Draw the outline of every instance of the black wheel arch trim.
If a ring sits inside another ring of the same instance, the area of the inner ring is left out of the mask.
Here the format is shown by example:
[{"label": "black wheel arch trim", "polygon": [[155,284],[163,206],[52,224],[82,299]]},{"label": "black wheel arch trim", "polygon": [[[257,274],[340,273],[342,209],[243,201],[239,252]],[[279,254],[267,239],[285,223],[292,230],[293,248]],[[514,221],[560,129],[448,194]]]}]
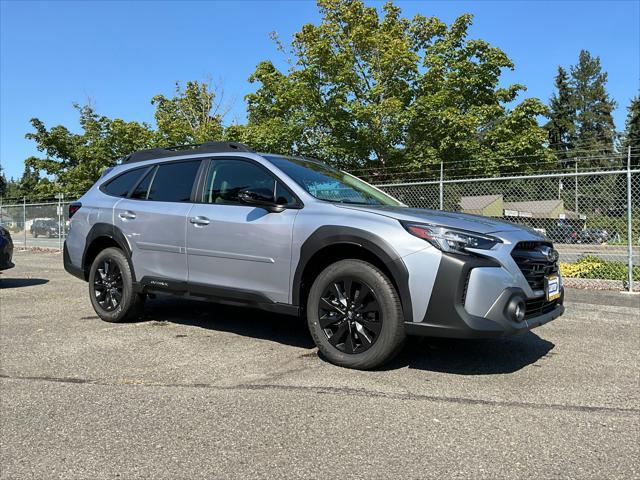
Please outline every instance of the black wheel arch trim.
[{"label": "black wheel arch trim", "polygon": [[90,265],[87,265],[87,254],[93,243],[100,238],[109,238],[115,242],[125,254],[129,262],[130,270],[131,268],[132,279],[135,285],[136,280],[135,271],[131,260],[132,254],[129,244],[125,236],[117,226],[105,223],[95,223],[92,227],[87,235],[84,250],[82,256],[82,268],[84,280],[88,280],[88,277]]},{"label": "black wheel arch trim", "polygon": [[393,278],[390,279],[398,289],[405,321],[413,321],[411,297],[409,286],[409,273],[401,257],[393,247],[381,237],[371,232],[353,227],[328,225],[320,227],[304,241],[301,247],[299,260],[294,274],[293,281],[292,301],[294,305],[299,305],[301,310],[305,307],[301,304],[303,289],[302,280],[305,269],[313,256],[321,250],[332,245],[345,244],[355,245],[364,249],[379,259],[386,267]]}]

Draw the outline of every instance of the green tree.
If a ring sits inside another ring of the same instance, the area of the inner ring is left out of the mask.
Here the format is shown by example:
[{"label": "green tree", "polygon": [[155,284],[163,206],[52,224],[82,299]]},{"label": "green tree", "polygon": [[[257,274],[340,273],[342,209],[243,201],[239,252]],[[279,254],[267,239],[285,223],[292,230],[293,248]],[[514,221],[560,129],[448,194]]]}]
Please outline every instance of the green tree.
[{"label": "green tree", "polygon": [[[45,157],[31,157],[25,160],[26,171],[21,182],[21,189],[25,190],[30,189],[30,194],[39,195],[51,195],[57,192],[61,192],[72,195],[82,192],[89,188],[106,168],[114,165],[117,159],[135,150],[152,146],[155,140],[154,133],[148,124],[114,119],[97,114],[91,106],[75,105],[80,117],[79,121],[83,133],[74,133],[60,125],[47,129],[43,122],[36,118],[30,120],[35,132],[26,134],[27,138],[35,141],[40,152],[44,153]],[[43,172],[53,180],[40,179],[39,172]]]},{"label": "green tree", "polygon": [[6,196],[7,187],[8,183],[4,174],[4,170],[0,167],[0,197],[2,197]]},{"label": "green tree", "polygon": [[4,203],[9,203],[22,197],[18,182],[12,178],[7,179],[4,174],[2,169],[0,169],[0,197],[4,197],[4,198],[9,201]]},{"label": "green tree", "polygon": [[630,146],[631,150],[631,166],[635,169],[640,168],[640,96],[636,96],[631,100],[630,104],[627,108],[628,112],[623,140],[623,145],[622,152],[626,155]]},{"label": "green tree", "polygon": [[306,24],[293,38],[289,71],[281,72],[269,61],[262,62],[249,80],[260,85],[254,93],[248,95],[248,124],[232,133],[259,150],[266,146],[280,152],[319,156],[345,168],[370,168],[392,172],[405,167],[425,169],[444,160],[448,171],[468,169],[484,174],[530,170],[529,165],[551,158],[544,146],[546,131],[537,125],[536,116],[546,114],[546,107],[536,99],[528,99],[508,109],[524,87],[518,84],[501,89],[498,85],[502,69],[514,67],[504,52],[483,41],[466,39],[472,16],[464,14],[449,27],[436,18],[418,15],[411,19],[403,18],[397,6],[386,2],[381,13],[357,0],[320,0],[318,4],[322,18],[318,25]]},{"label": "green tree", "polygon": [[35,199],[38,197],[50,197],[52,193],[50,187],[52,186],[49,179],[41,176],[39,171],[31,163],[31,161],[25,161],[25,167],[21,176],[15,183],[15,193],[14,197],[27,197],[31,199]]},{"label": "green tree", "polygon": [[588,166],[610,166],[611,161],[608,157],[615,151],[616,132],[612,113],[616,106],[615,101],[611,99],[606,90],[607,74],[602,69],[599,57],[593,57],[587,50],[582,50],[579,55],[578,63],[570,68],[573,103],[576,110],[575,131],[573,135],[573,144],[582,151],[580,156],[586,158],[584,164]]},{"label": "green tree", "polygon": [[81,133],[76,133],[61,125],[48,128],[37,118],[30,120],[35,132],[26,134],[27,138],[35,141],[38,149],[44,155],[25,159],[25,172],[20,182],[20,190],[27,196],[49,196],[59,192],[74,196],[89,188],[106,168],[114,165],[118,159],[134,151],[152,147],[204,142],[221,138],[222,134],[221,120],[223,116],[221,104],[215,102],[217,93],[209,83],[188,82],[184,90],[177,83],[174,97],[168,98],[162,95],[155,96],[151,101],[156,108],[155,117],[157,128],[143,122],[129,122],[100,115],[90,106],[75,105],[80,117]]},{"label": "green tree", "polygon": [[193,81],[188,81],[184,90],[178,81],[175,85],[175,94],[171,99],[159,94],[152,98],[151,103],[156,107],[155,118],[157,129],[157,143],[165,146],[202,143],[207,141],[221,138],[223,130],[222,121],[224,115],[221,102],[216,102],[216,97],[220,97],[218,88],[213,88],[210,83]]},{"label": "green tree", "polygon": [[555,83],[556,91],[551,98],[549,108],[549,120],[545,127],[548,132],[549,144],[550,148],[554,151],[561,164],[565,164],[568,157],[572,155],[571,151],[574,147],[573,142],[576,135],[576,111],[574,103],[573,93],[569,81],[569,76],[563,67],[558,67],[558,73],[555,79]]}]

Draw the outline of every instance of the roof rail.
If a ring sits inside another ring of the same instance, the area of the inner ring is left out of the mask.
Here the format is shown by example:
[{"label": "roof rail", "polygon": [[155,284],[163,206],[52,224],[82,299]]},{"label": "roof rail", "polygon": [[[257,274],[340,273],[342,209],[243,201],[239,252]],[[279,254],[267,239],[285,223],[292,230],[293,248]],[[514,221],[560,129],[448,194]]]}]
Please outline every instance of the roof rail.
[{"label": "roof rail", "polygon": [[121,163],[125,164],[155,159],[195,154],[214,153],[237,152],[253,152],[250,148],[243,144],[234,142],[219,142],[211,141],[200,144],[195,144],[172,146],[164,148],[156,148],[137,151],[130,154],[122,158]]}]

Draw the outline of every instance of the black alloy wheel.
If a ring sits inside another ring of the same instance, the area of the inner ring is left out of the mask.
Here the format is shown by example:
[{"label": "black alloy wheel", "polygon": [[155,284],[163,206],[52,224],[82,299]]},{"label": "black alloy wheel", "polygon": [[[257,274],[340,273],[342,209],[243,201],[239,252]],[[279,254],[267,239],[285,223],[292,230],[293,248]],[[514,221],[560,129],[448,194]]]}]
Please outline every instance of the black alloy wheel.
[{"label": "black alloy wheel", "polygon": [[123,296],[123,284],[122,273],[117,263],[111,258],[108,257],[103,259],[102,263],[98,266],[93,284],[96,300],[102,309],[108,312],[115,310],[121,303]]},{"label": "black alloy wheel", "polygon": [[349,354],[361,353],[372,347],[378,339],[382,328],[383,316],[378,300],[372,288],[361,280],[350,277],[336,279],[330,283],[324,291],[319,302],[318,311],[319,324],[330,343],[340,351]]}]

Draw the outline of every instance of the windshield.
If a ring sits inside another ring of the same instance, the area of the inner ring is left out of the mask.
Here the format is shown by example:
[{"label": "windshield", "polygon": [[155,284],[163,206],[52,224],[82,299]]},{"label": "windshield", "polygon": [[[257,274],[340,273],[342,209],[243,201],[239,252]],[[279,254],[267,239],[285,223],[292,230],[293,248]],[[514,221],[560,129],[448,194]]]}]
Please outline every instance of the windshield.
[{"label": "windshield", "polygon": [[363,181],[347,173],[332,168],[317,161],[268,155],[264,156],[290,177],[310,194],[318,199],[338,203],[370,205],[403,206],[403,204],[395,199]]}]

